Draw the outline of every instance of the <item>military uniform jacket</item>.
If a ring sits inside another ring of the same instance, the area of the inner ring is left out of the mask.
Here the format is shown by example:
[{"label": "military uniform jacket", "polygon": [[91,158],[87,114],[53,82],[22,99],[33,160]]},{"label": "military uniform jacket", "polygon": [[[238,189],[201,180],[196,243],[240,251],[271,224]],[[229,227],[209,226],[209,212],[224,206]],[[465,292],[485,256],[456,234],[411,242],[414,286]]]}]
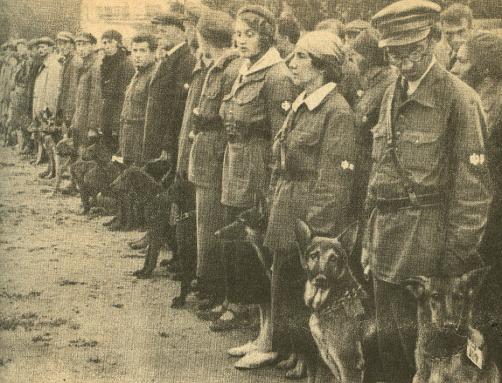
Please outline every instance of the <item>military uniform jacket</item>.
[{"label": "military uniform jacket", "polygon": [[188,176],[188,170],[191,147],[193,142],[190,133],[192,132],[193,118],[193,109],[197,107],[205,80],[209,67],[205,65],[203,61],[199,58],[193,70],[192,77],[192,81],[190,85],[185,105],[185,109],[183,117],[182,124],[179,136],[179,142],[178,146],[176,168],[178,173]]},{"label": "military uniform jacket", "polygon": [[271,141],[282,125],[290,105],[297,93],[290,77],[289,71],[286,65],[275,48],[271,48],[267,53],[250,68],[243,66],[229,94],[224,97],[220,110],[220,114],[226,126],[231,125],[239,132],[245,126],[251,126],[248,138],[237,142],[229,142],[225,151],[222,178],[222,201],[224,205],[243,208],[252,206],[257,191],[261,191],[265,195],[268,190],[271,170]]},{"label": "military uniform jacket", "polygon": [[195,60],[186,42],[166,58],[158,63],[149,86],[148,99],[145,120],[145,126],[143,144],[143,156],[145,160],[156,158],[160,155],[162,150],[166,150],[171,155],[173,160],[176,158],[176,152],[178,145],[178,137],[181,126],[185,104]]},{"label": "military uniform jacket", "polygon": [[371,171],[372,163],[371,155],[373,136],[371,130],[378,122],[381,103],[386,89],[396,80],[397,76],[396,71],[389,67],[376,67],[371,69],[366,76],[367,80],[358,95],[354,107],[355,123],[357,132],[356,139],[357,143],[358,157],[356,161],[356,173],[353,197],[353,205],[356,213],[361,213],[366,195],[369,177]]},{"label": "military uniform jacket", "polygon": [[393,283],[398,283],[411,276],[422,275],[457,275],[479,265],[480,258],[477,249],[483,234],[491,198],[491,187],[485,154],[484,140],[486,131],[479,98],[473,90],[436,63],[432,66],[415,91],[403,102],[392,102],[398,98],[399,86],[398,82],[388,88],[383,99],[378,123],[373,129],[373,146],[372,155],[374,163],[369,183],[367,205],[372,208],[378,199],[406,198],[408,193],[391,157],[391,148],[395,144],[398,162],[412,184],[415,194],[442,193],[445,197],[445,201],[429,207],[416,207],[393,210],[372,209],[367,228],[367,247],[369,251],[372,270],[376,278]]},{"label": "military uniform jacket", "polygon": [[[188,172],[189,180],[198,186],[219,190],[221,186],[222,164],[227,141],[223,124],[219,115],[219,111],[223,96],[229,93],[238,73],[241,63],[236,52],[230,52],[223,57],[210,68],[205,77],[200,97],[196,109],[197,116],[194,120],[198,122],[191,127],[194,137],[190,153]],[[189,113],[195,113],[192,109]]]},{"label": "military uniform jacket", "polygon": [[297,219],[305,220],[317,235],[335,236],[343,231],[355,218],[351,212],[350,201],[354,178],[354,166],[357,153],[356,148],[356,133],[353,113],[346,100],[335,87],[335,83],[329,83],[316,91],[297,108],[298,99],[294,104],[280,132],[276,135],[273,146],[274,174],[273,179],[278,181],[271,183],[273,194],[271,208],[265,241],[265,245],[272,249],[288,249],[290,243],[295,242],[295,225]]}]

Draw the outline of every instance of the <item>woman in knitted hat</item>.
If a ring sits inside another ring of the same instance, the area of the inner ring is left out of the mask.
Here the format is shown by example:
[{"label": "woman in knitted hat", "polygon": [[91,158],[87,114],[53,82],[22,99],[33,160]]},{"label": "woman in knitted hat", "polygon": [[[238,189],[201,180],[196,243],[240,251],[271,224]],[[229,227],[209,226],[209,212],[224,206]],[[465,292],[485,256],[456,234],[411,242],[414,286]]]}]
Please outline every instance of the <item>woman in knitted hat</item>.
[{"label": "woman in knitted hat", "polygon": [[[221,200],[225,210],[225,225],[233,222],[241,212],[254,206],[257,195],[267,196],[270,180],[270,152],[272,139],[281,126],[291,103],[296,94],[288,69],[274,45],[276,26],[275,18],[269,10],[260,6],[245,6],[238,11],[234,30],[236,46],[242,61],[238,76],[230,92],[223,98],[220,113],[228,140],[225,152],[222,175],[222,195]],[[262,324],[259,340],[228,351],[232,356],[245,356],[235,364],[236,368],[256,368],[276,358],[277,354],[272,353],[270,317],[270,287],[262,267],[256,262],[256,254],[248,248],[240,246],[225,246],[223,251],[227,261],[227,302],[239,304],[261,304]],[[220,309],[223,315],[210,326],[211,330],[218,331],[236,327],[240,323],[237,305],[229,306],[225,304]]]},{"label": "woman in knitted hat", "polygon": [[[302,36],[296,46],[289,64],[294,83],[303,90],[293,103],[283,126],[275,137],[273,146],[274,174],[271,179],[276,180],[265,241],[265,245],[274,251],[272,300],[274,327],[274,340],[291,338],[293,346],[309,338],[307,322],[308,314],[302,299],[303,286],[302,271],[297,251],[291,246],[296,240],[295,227],[298,219],[305,221],[314,234],[332,238],[343,232],[350,224],[354,218],[351,204],[356,156],[356,133],[353,113],[345,98],[340,94],[337,84],[342,79],[342,67],[345,59],[342,42],[336,35],[323,31],[314,31]],[[312,288],[312,310],[322,307],[324,296],[322,289]],[[305,374],[302,360],[287,376],[297,378]]]}]

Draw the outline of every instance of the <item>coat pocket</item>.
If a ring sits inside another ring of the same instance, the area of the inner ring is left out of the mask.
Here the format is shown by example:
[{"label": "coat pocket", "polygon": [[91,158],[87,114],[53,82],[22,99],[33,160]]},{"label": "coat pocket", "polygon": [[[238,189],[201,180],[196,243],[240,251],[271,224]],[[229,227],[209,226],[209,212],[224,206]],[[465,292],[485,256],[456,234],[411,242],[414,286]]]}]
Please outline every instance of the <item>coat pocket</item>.
[{"label": "coat pocket", "polygon": [[264,86],[265,82],[263,81],[255,81],[257,82],[252,82],[244,84],[238,89],[236,91],[234,95],[234,99],[237,104],[242,105],[249,104],[254,100],[258,98]]},{"label": "coat pocket", "polygon": [[408,169],[413,170],[423,170],[428,171],[436,166],[441,157],[440,133],[432,132],[404,131],[401,136],[398,146],[397,155],[403,166]]}]

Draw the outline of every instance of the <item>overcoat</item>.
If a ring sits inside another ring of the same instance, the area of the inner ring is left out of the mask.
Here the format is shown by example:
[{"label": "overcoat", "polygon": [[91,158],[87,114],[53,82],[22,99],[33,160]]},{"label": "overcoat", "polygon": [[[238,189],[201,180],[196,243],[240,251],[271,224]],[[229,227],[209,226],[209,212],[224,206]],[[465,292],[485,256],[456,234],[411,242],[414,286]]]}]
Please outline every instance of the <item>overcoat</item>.
[{"label": "overcoat", "polygon": [[47,108],[54,114],[57,110],[61,88],[61,83],[63,66],[59,59],[59,55],[52,53],[45,58],[43,62],[38,68],[35,79],[33,94],[33,115],[34,117]]},{"label": "overcoat", "polygon": [[102,103],[100,84],[100,75],[99,70],[100,66],[100,62],[94,53],[85,58],[78,72],[78,84],[75,93],[75,110],[72,121],[72,130],[75,146],[78,147],[85,145],[87,140],[87,133],[89,129],[93,129],[97,130],[101,127],[100,123]]},{"label": "overcoat", "polygon": [[30,86],[32,82],[31,69],[34,60],[27,56],[18,57],[18,63],[14,78],[14,88],[11,92],[9,111],[9,123],[13,128],[22,127],[20,128],[27,127],[27,125],[31,119],[31,113],[29,108]]},{"label": "overcoat", "polygon": [[118,135],[120,123],[120,117],[123,105],[126,90],[134,73],[134,67],[124,48],[119,48],[115,55],[109,56],[104,56],[101,62],[100,77],[101,92],[103,100],[102,117],[101,116],[102,129],[105,134],[114,134]]},{"label": "overcoat", "polygon": [[76,106],[76,92],[78,83],[81,61],[78,57],[73,54],[70,54],[61,58],[63,67],[62,72],[61,89],[58,108],[61,111],[66,122],[70,122],[72,121]]},{"label": "overcoat", "polygon": [[266,195],[268,190],[271,171],[271,140],[279,130],[289,109],[292,101],[296,95],[296,90],[292,82],[288,68],[275,48],[272,48],[260,58],[252,67],[244,63],[230,93],[224,97],[220,110],[220,114],[228,133],[235,137],[228,142],[225,152],[222,177],[222,203],[228,206],[244,208],[252,206],[257,192],[259,191]]},{"label": "overcoat", "polygon": [[[485,150],[486,129],[479,97],[471,88],[449,73],[439,63],[434,63],[419,84],[417,89],[403,101],[399,79],[387,89],[383,99],[378,123],[373,129],[373,146],[372,155],[374,163],[369,183],[367,205],[371,212],[367,227],[367,248],[369,252],[371,269],[375,278],[390,283],[400,283],[411,276],[456,275],[480,266],[480,258],[477,249],[483,235],[491,199],[491,183],[487,165]],[[393,204],[404,199],[411,202],[404,208],[392,208]],[[428,195],[437,196],[434,201],[420,203],[418,199]],[[383,208],[385,201],[389,202],[390,208]],[[396,152],[398,167],[392,156]]]},{"label": "overcoat", "polygon": [[176,159],[176,152],[178,148],[178,136],[181,128],[185,104],[195,60],[188,45],[184,43],[168,55],[168,57],[157,64],[149,88],[145,122],[143,145],[143,154],[144,160],[154,159],[160,156],[162,149],[168,153],[173,161]]},{"label": "overcoat", "polygon": [[145,116],[147,108],[148,93],[152,77],[155,70],[155,64],[153,63],[145,67],[137,70],[130,83],[127,89],[121,116],[121,129],[119,135],[119,142],[120,152],[126,165],[134,164],[140,166],[143,162],[143,157],[142,153],[145,122]]}]

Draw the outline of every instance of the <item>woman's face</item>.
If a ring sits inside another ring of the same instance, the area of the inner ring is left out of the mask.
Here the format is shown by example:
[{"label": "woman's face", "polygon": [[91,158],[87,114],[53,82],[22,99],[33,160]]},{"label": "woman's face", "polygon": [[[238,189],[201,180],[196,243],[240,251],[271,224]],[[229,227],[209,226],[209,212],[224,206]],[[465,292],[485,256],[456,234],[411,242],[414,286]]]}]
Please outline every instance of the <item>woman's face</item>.
[{"label": "woman's face", "polygon": [[456,62],[450,72],[460,78],[464,78],[472,66],[468,56],[468,51],[466,45],[463,45],[458,49]]},{"label": "woman's face", "polygon": [[251,58],[256,56],[261,53],[259,35],[255,30],[249,27],[247,23],[240,19],[237,19],[235,25],[235,40],[237,48],[241,57],[244,58]]},{"label": "woman's face", "polygon": [[318,84],[323,78],[323,72],[312,65],[312,60],[309,54],[306,50],[299,48],[295,48],[291,59],[288,64],[292,75],[293,82],[299,87],[303,89],[309,88],[309,85]]}]

